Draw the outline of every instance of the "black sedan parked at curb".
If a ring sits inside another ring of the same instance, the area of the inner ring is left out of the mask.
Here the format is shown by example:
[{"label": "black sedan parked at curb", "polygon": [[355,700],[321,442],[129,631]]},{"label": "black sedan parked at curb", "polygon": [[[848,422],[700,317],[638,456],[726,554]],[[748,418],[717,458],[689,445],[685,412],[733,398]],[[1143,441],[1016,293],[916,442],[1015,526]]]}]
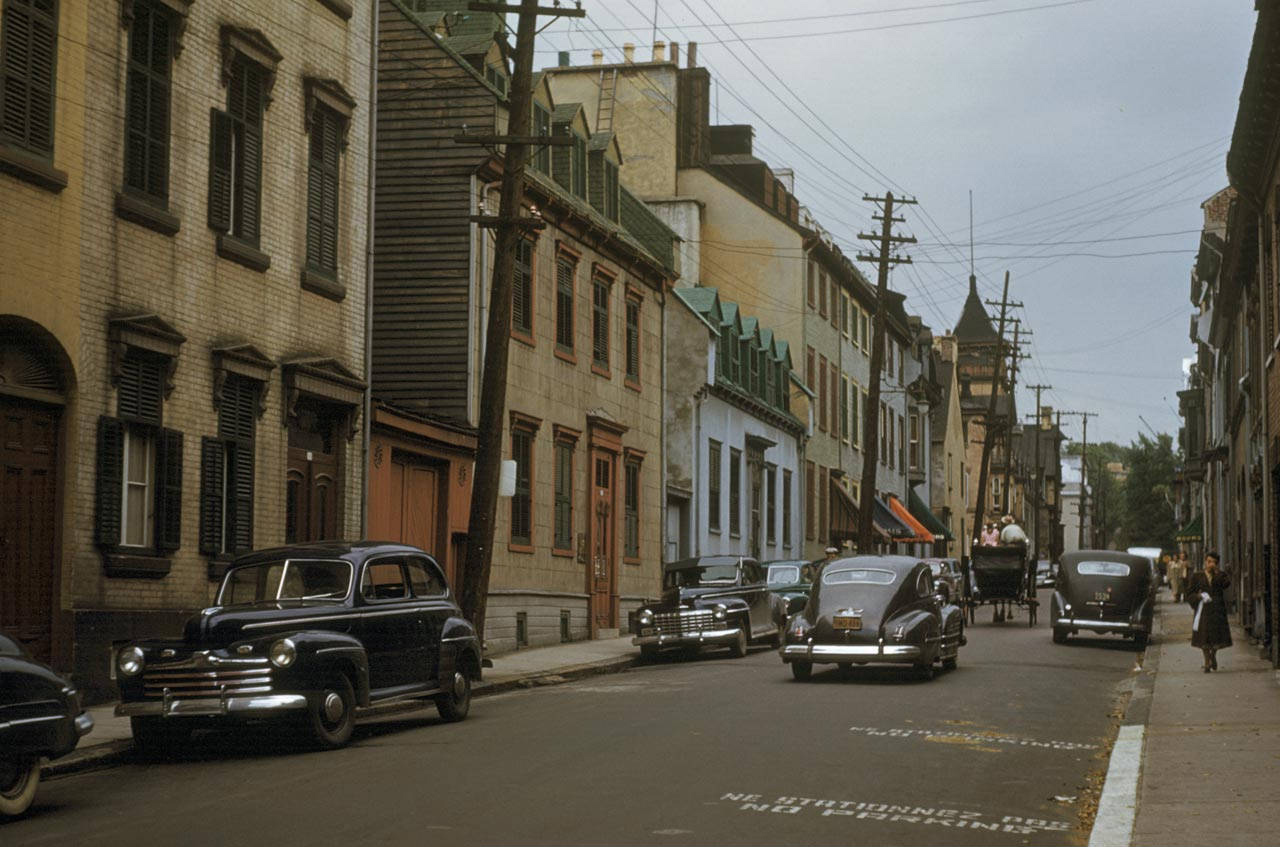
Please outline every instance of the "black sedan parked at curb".
[{"label": "black sedan parked at curb", "polygon": [[962,609],[936,594],[930,565],[912,557],[867,555],[834,560],[826,564],[817,578],[805,609],[790,620],[780,654],[798,681],[810,678],[814,664],[835,663],[843,669],[855,664],[882,663],[911,665],[922,678],[932,679],[937,661],[946,669],[956,668],[959,648],[965,643]]},{"label": "black sedan parked at curb", "polygon": [[422,550],[404,545],[372,542],[318,542],[255,552],[236,559],[224,577],[216,604],[188,620],[182,640],[144,640],[125,645],[115,653],[113,667],[122,699],[115,714],[130,717],[136,746],[145,749],[181,744],[202,720],[253,719],[294,719],[323,748],[341,747],[351,738],[355,707],[402,698],[432,697],[444,720],[463,720],[469,711],[472,682],[481,679],[481,651],[474,627],[461,616],[437,563]]},{"label": "black sedan parked at curb", "polygon": [[80,738],[93,729],[93,720],[82,708],[80,694],[71,684],[49,668],[28,656],[15,641],[0,633],[0,817],[16,816],[25,812],[33,801],[39,784],[42,759],[59,757],[73,751]]},{"label": "black sedan parked at curb", "polygon": [[1144,556],[1108,550],[1084,550],[1062,554],[1056,585],[1051,604],[1053,639],[1055,643],[1065,643],[1069,635],[1085,632],[1101,634],[1114,633],[1133,639],[1139,649],[1145,648],[1152,629],[1154,609],[1155,570],[1149,559]]}]

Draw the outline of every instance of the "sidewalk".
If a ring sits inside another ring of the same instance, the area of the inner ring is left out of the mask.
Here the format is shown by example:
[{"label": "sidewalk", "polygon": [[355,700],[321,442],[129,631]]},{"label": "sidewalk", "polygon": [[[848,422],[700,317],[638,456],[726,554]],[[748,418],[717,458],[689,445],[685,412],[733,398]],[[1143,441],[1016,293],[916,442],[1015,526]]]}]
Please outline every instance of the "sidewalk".
[{"label": "sidewalk", "polygon": [[[492,658],[493,667],[483,669],[483,680],[474,687],[473,696],[480,697],[521,688],[557,684],[588,676],[621,670],[636,663],[639,653],[628,634],[618,638],[574,642],[507,653]],[[129,718],[115,717],[113,703],[89,708],[95,727],[68,756],[46,764],[44,775],[55,775],[114,764],[123,759],[133,747]],[[421,700],[403,700],[356,712],[358,717],[422,708]]]},{"label": "sidewalk", "polygon": [[1186,604],[1173,604],[1164,593],[1157,617],[1157,636],[1148,652],[1147,665],[1155,670],[1132,840],[1132,845],[1273,845],[1280,836],[1280,794],[1276,790],[1276,777],[1280,772],[1280,691],[1275,670],[1258,656],[1242,629],[1232,624],[1234,646],[1218,654],[1219,672],[1203,674],[1201,652],[1190,646],[1191,611]]}]

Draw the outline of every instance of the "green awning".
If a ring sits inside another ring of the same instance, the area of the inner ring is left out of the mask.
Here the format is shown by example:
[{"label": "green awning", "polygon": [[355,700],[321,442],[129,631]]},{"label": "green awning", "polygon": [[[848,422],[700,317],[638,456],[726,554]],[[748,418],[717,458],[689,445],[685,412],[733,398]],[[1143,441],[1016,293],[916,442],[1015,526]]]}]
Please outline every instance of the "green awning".
[{"label": "green awning", "polygon": [[1203,539],[1202,516],[1198,515],[1183,528],[1175,534],[1176,541],[1186,543],[1201,542]]},{"label": "green awning", "polygon": [[912,516],[934,534],[935,538],[948,541],[954,540],[954,536],[945,525],[931,510],[916,493],[913,487],[909,491],[908,510]]}]

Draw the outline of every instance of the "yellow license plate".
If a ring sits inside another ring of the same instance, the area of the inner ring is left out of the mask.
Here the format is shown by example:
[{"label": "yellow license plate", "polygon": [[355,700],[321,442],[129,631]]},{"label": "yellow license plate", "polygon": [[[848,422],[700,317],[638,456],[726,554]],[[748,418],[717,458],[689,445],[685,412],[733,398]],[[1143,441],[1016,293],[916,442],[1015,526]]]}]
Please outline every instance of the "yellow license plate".
[{"label": "yellow license plate", "polygon": [[862,630],[862,619],[857,616],[844,616],[838,615],[833,617],[833,627],[838,630]]}]

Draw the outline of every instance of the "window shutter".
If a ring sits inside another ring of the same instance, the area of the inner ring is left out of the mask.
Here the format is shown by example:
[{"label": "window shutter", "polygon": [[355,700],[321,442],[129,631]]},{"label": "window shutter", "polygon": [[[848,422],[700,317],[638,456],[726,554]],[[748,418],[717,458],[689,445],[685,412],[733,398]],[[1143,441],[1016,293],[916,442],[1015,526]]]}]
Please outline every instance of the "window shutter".
[{"label": "window shutter", "polygon": [[165,362],[161,359],[146,355],[126,355],[121,362],[121,372],[117,384],[117,412],[120,417],[156,425],[160,425],[163,397]]},{"label": "window shutter", "polygon": [[201,440],[201,475],[199,505],[199,551],[205,555],[218,555],[221,551],[221,533],[223,521],[223,499],[225,448],[222,441],[206,437]]},{"label": "window shutter", "polygon": [[164,429],[158,433],[157,443],[156,484],[156,511],[155,546],[158,551],[174,551],[181,547],[182,480],[183,434],[174,430]]},{"label": "window shutter", "polygon": [[124,426],[118,419],[102,416],[98,420],[95,540],[102,547],[113,548],[119,544],[122,518],[123,454]]},{"label": "window shutter", "polygon": [[208,223],[211,228],[220,232],[230,231],[231,224],[230,217],[232,176],[231,172],[232,122],[230,115],[217,109],[211,109],[210,162],[210,172],[208,206]]},{"label": "window shutter", "polygon": [[246,124],[243,128],[243,155],[241,163],[241,185],[239,230],[238,235],[246,241],[256,246],[259,241],[259,226],[261,183],[262,136],[260,127]]},{"label": "window shutter", "polygon": [[316,107],[310,138],[310,152],[308,164],[307,223],[307,261],[310,266],[317,268],[323,267],[322,263],[323,201],[323,138],[320,126],[326,119],[322,108]]},{"label": "window shutter", "polygon": [[0,103],[4,106],[0,116],[0,135],[16,145],[41,154],[53,155],[54,75],[55,71],[57,9],[53,0],[37,4],[4,3],[3,25],[0,29],[0,58],[4,59],[0,72]]},{"label": "window shutter", "polygon": [[228,487],[228,501],[232,509],[231,532],[230,544],[233,552],[239,554],[253,549],[254,449],[252,444],[238,444],[233,447],[231,457],[231,483]]},{"label": "window shutter", "polygon": [[515,257],[512,287],[512,325],[514,329],[526,331],[530,328],[525,318],[528,305],[528,277],[523,260],[523,249],[522,244],[518,243],[515,249]]},{"label": "window shutter", "polygon": [[[145,191],[147,187],[147,146],[149,98],[147,93],[149,89],[148,79],[145,72],[131,67],[127,73],[126,94],[126,118],[127,128],[125,150],[125,184],[133,188]],[[136,43],[140,39],[140,33],[133,34]]]},{"label": "window shutter", "polygon": [[338,189],[338,156],[339,152],[338,119],[334,114],[328,114],[324,123],[324,131],[323,135],[324,153],[322,224],[321,256],[323,268],[336,271],[337,265]]}]

